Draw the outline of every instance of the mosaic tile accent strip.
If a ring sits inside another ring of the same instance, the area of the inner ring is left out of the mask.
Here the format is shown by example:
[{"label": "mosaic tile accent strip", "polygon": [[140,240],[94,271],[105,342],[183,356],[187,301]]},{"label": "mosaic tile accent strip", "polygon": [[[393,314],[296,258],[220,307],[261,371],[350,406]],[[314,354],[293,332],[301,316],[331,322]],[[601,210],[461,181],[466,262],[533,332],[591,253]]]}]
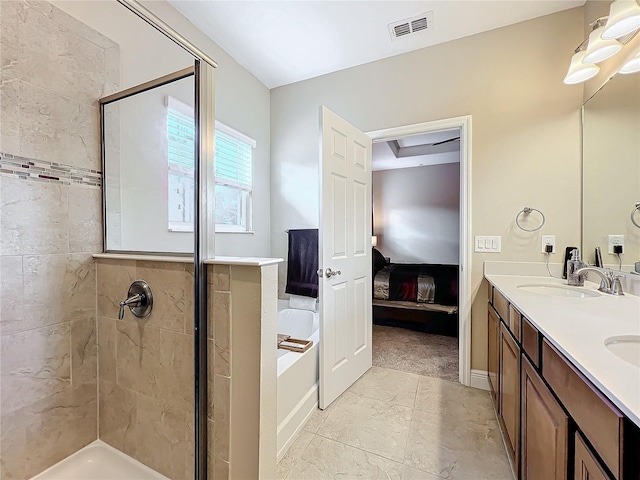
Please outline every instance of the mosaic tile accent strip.
[{"label": "mosaic tile accent strip", "polygon": [[78,184],[100,188],[102,185],[102,175],[100,171],[93,170],[52,162],[45,161],[17,156],[0,151],[0,175],[9,176],[31,181],[37,181],[51,183],[57,183],[65,185]]}]

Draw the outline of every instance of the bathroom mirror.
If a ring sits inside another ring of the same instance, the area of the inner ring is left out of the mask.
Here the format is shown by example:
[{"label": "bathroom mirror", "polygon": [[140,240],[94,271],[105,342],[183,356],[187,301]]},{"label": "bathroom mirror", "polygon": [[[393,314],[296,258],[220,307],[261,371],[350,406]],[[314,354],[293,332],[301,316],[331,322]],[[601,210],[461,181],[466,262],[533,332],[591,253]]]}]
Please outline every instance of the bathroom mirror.
[{"label": "bathroom mirror", "polygon": [[[640,225],[640,208],[635,209],[640,200],[640,73],[626,75],[618,74],[613,77],[583,105],[583,203],[582,242],[583,260],[595,265],[595,248],[600,246],[604,266],[629,271],[634,270],[634,264],[640,261],[640,228],[633,223]],[[616,243],[623,241],[623,253],[620,258],[609,250],[610,240]]]}]

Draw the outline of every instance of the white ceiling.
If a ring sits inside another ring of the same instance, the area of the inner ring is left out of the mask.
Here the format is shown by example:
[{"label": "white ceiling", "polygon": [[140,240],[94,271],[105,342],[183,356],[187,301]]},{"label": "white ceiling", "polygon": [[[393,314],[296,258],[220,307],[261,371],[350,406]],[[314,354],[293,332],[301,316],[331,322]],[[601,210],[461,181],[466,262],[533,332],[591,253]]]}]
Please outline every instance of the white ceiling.
[{"label": "white ceiling", "polygon": [[[450,151],[425,155],[418,155],[398,158],[390,147],[388,141],[373,143],[372,154],[372,170],[375,171],[387,170],[444,164],[451,163],[458,163],[460,159],[459,143],[452,143],[450,147],[458,147]],[[397,139],[397,141],[401,147],[406,147],[423,145],[427,145],[452,139],[460,136],[460,129],[450,130],[411,136]]]},{"label": "white ceiling", "polygon": [[[492,1],[476,0],[404,1],[400,0],[372,1],[367,0],[319,1],[168,0],[172,5],[268,87],[273,88],[362,64],[549,14],[584,4],[586,0],[510,0]],[[433,10],[433,27],[392,41],[388,29],[388,24],[424,13]]]}]

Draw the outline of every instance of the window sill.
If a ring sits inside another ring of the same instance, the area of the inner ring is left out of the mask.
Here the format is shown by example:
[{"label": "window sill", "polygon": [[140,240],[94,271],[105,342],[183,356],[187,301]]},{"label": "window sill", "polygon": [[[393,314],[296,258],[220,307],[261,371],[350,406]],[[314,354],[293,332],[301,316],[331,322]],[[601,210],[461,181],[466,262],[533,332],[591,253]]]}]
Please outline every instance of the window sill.
[{"label": "window sill", "polygon": [[251,234],[251,235],[255,234],[255,231],[251,230],[252,231],[239,231],[225,230],[221,230],[223,231],[216,230],[215,233],[218,234]]}]

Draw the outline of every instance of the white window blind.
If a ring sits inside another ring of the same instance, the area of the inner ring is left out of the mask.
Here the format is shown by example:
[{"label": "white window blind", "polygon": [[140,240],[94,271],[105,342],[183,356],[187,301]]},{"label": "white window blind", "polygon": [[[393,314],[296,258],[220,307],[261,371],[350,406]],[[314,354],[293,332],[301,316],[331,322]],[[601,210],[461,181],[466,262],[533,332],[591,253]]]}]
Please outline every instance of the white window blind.
[{"label": "white window blind", "polygon": [[167,133],[168,167],[168,222],[170,231],[193,231],[194,211],[194,169],[195,147],[195,125],[191,107],[172,97],[167,97]]},{"label": "white window blind", "polygon": [[215,210],[216,231],[225,232],[239,232],[251,230],[252,183],[253,150],[256,145],[254,140],[221,123],[216,120],[215,141],[215,197],[216,201]]},{"label": "white window blind", "polygon": [[[257,144],[253,139],[217,121],[215,121],[215,214],[216,232],[245,232],[251,230],[252,182],[253,150]],[[168,193],[168,218],[170,231],[193,231],[194,195],[195,129],[192,107],[168,95],[167,100]]]},{"label": "white window blind", "polygon": [[245,190],[250,191],[252,187],[252,162],[253,158],[251,145],[231,135],[220,129],[217,129],[215,135],[215,175],[217,184],[235,187]]}]

